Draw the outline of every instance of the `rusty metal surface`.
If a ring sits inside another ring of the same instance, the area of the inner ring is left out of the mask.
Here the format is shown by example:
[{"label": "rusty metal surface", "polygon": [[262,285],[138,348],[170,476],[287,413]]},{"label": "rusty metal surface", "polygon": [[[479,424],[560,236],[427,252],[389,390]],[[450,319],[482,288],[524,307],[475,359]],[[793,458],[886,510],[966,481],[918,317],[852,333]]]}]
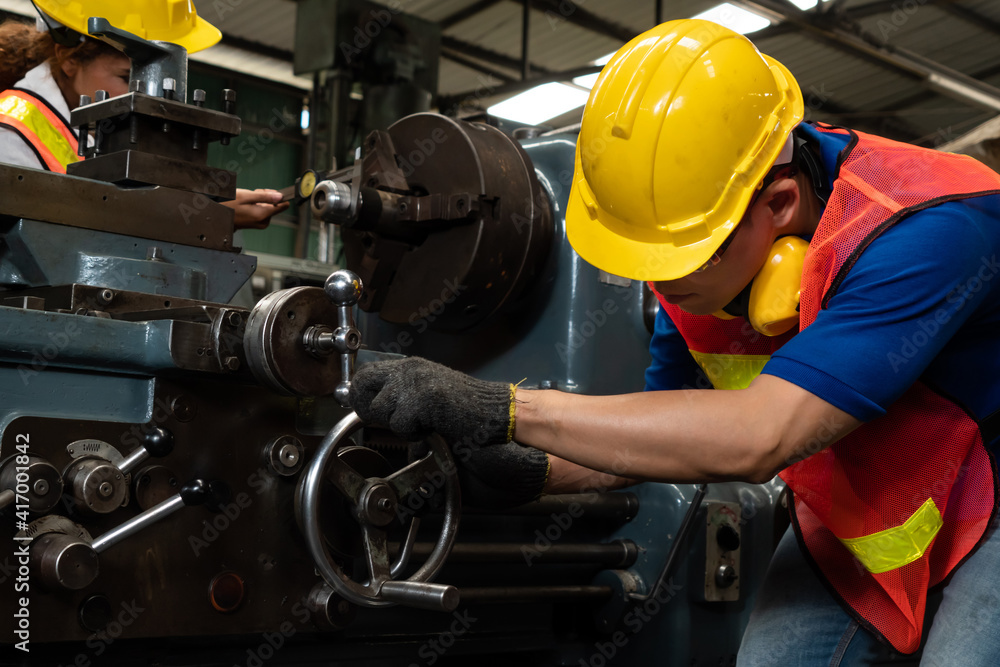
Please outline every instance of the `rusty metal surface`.
[{"label": "rusty metal surface", "polygon": [[0,191],[4,194],[0,206],[0,223],[5,218],[22,218],[93,230],[102,231],[210,249],[232,251],[233,214],[231,209],[209,200],[203,195],[163,187],[123,188],[109,183],[9,165],[0,164]]}]

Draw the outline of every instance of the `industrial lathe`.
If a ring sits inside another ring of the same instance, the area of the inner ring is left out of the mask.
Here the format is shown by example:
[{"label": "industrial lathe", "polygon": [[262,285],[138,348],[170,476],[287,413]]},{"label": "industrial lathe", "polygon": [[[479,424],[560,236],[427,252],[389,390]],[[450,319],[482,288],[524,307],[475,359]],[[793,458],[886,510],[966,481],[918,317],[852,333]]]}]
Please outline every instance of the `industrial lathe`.
[{"label": "industrial lathe", "polygon": [[[598,271],[575,255],[565,239],[563,219],[574,159],[575,133],[559,132],[516,140],[494,127],[427,113],[411,115],[365,137],[353,165],[328,173],[309,172],[300,185],[317,220],[340,229],[345,261],[322,286],[273,291],[250,309],[230,302],[255,271],[255,259],[234,246],[232,211],[217,202],[234,197],[236,175],[207,165],[207,144],[240,135],[235,91],[188,91],[184,51],[92,22],[90,32],[114,43],[133,59],[130,93],[112,98],[99,94],[72,112],[83,157],[63,175],[0,164],[0,663],[35,665],[508,665],[731,665],[776,538],[784,529],[781,486],[640,484],[623,491],[544,497],[524,505],[498,509],[464,501],[451,444],[433,435],[419,449],[359,420],[345,403],[355,365],[416,354],[478,376],[556,391],[602,394],[641,391],[656,303],[645,285]],[[208,94],[222,96],[222,112],[203,106]],[[628,457],[628,441],[607,443]]]}]

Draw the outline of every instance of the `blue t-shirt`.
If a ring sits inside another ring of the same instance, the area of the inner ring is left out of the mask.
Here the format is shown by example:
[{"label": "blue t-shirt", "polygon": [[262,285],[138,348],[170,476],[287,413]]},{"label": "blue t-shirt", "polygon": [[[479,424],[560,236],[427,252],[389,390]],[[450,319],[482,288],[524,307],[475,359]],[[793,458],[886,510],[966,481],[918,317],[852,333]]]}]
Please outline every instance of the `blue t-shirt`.
[{"label": "blue t-shirt", "polygon": [[[861,255],[825,309],[820,311],[814,322],[774,353],[762,372],[790,381],[863,421],[877,418],[918,379],[963,405],[979,420],[1000,409],[1000,194],[946,203],[908,216],[875,239]],[[647,390],[709,386],[692,359],[680,334],[661,308],[651,344],[652,363],[646,373]],[[820,142],[821,156],[829,174],[835,174],[837,157],[849,138],[819,133],[804,124],[801,129]]]}]

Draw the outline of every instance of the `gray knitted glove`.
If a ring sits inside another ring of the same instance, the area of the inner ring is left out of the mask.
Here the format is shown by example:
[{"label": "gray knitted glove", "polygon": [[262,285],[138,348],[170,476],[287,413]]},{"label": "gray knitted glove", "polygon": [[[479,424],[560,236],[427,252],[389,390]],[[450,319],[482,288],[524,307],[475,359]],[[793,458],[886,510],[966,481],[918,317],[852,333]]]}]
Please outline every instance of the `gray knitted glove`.
[{"label": "gray knitted glove", "polygon": [[542,492],[549,474],[549,459],[545,453],[537,449],[514,442],[474,449],[458,445],[453,450],[462,491],[463,504],[490,509],[502,509],[516,506],[535,500]]},{"label": "gray knitted glove", "polygon": [[359,368],[351,382],[350,403],[363,422],[387,426],[398,435],[410,439],[423,437],[433,432],[440,434],[449,444],[469,440],[482,445],[503,444],[511,440],[514,428],[513,396],[514,388],[511,384],[480,380],[420,357],[412,357],[404,359],[370,363]]}]

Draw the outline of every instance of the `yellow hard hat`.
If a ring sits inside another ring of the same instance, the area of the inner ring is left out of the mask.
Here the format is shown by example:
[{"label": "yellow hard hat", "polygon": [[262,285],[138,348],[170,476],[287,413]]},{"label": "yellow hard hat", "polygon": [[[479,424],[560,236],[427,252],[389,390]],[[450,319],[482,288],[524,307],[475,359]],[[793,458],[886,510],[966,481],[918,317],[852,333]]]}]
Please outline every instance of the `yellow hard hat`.
[{"label": "yellow hard hat", "polygon": [[576,150],[576,164],[566,216],[567,236],[578,255],[608,273],[641,280],[671,280],[685,276],[708,261],[743,216],[752,196],[784,147],[792,128],[804,118],[803,94],[789,71],[781,63],[761,54],[746,37],[712,22],[691,19],[667,22],[634,38],[616,53],[601,72],[585,107]]},{"label": "yellow hard hat", "polygon": [[114,27],[127,31],[147,40],[168,42],[182,46],[190,53],[205,49],[217,43],[221,38],[221,32],[207,21],[198,17],[192,0],[33,0],[36,6],[57,22],[84,35],[88,34],[87,22],[90,17],[106,18]]}]

